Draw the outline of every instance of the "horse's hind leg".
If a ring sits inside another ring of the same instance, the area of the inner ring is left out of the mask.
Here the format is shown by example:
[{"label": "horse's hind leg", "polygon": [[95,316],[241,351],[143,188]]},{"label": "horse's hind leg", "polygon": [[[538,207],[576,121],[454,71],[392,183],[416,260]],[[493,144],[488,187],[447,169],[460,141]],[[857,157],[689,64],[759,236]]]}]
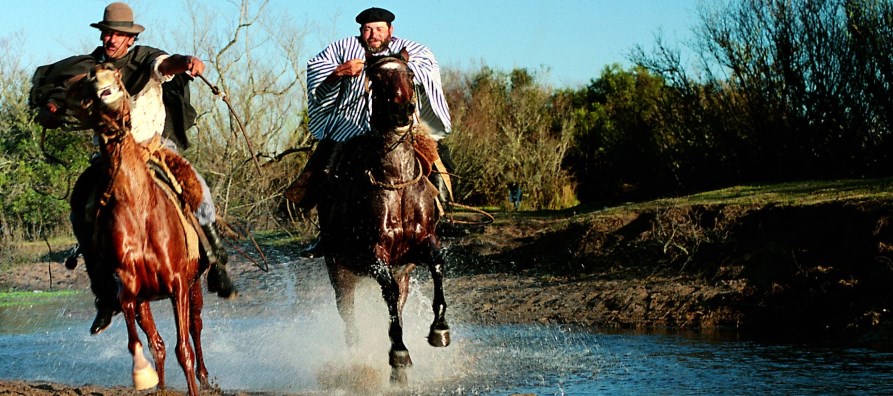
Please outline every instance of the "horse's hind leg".
[{"label": "horse's hind leg", "polygon": [[184,372],[190,396],[197,396],[199,393],[195,378],[195,358],[193,350],[189,342],[191,322],[190,311],[190,301],[189,294],[192,292],[181,285],[178,287],[174,287],[172,300],[173,304],[177,331],[177,341],[175,349],[179,364]]},{"label": "horse's hind leg", "polygon": [[441,249],[434,248],[432,251],[432,260],[428,264],[434,287],[434,296],[432,304],[434,315],[434,319],[430,328],[428,339],[429,344],[435,347],[447,347],[450,343],[450,330],[445,317],[446,310],[447,306],[445,300],[443,291],[444,263],[444,258]]},{"label": "horse's hind leg", "polygon": [[355,299],[355,290],[359,279],[356,275],[345,270],[340,269],[333,263],[328,263],[330,280],[333,286],[336,297],[336,305],[345,327],[345,343],[350,347],[355,346],[358,340],[357,332],[353,310]]},{"label": "horse's hind leg", "polygon": [[190,290],[190,334],[192,338],[196,360],[196,376],[200,384],[203,389],[210,389],[210,384],[208,378],[208,373],[203,358],[203,353],[201,341],[201,334],[203,327],[203,323],[201,315],[203,307],[203,296],[200,281],[195,281]]},{"label": "horse's hind leg", "polygon": [[164,371],[166,355],[166,349],[162,338],[157,330],[150,307],[150,303],[146,302],[137,302],[137,323],[146,335],[150,350],[154,360],[157,372],[158,382],[157,386],[159,390],[165,388],[165,378]]},{"label": "horse's hind leg", "polygon": [[389,314],[389,335],[391,343],[391,348],[389,356],[389,364],[394,370],[391,377],[394,381],[397,374],[399,380],[403,368],[411,366],[412,362],[408,350],[403,341],[403,333],[399,306],[400,294],[400,289],[397,280],[395,279],[388,266],[383,260],[378,259],[373,270],[374,277],[380,285],[384,299],[387,305]]}]

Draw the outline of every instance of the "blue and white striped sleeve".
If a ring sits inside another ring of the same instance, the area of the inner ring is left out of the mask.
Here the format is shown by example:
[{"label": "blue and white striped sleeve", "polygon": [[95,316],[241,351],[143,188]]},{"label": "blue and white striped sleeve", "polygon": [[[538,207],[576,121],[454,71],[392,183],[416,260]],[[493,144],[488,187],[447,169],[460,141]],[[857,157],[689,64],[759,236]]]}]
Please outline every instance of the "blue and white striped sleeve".
[{"label": "blue and white striped sleeve", "polygon": [[451,132],[451,122],[448,105],[443,90],[439,66],[431,50],[421,44],[408,40],[400,39],[402,46],[409,54],[409,60],[408,65],[415,74],[416,80],[416,85],[422,88],[419,92],[419,112],[422,120],[426,122],[431,129],[432,134],[437,139],[443,138]]},{"label": "blue and white striped sleeve", "polygon": [[336,107],[338,96],[338,82],[326,83],[325,79],[343,62],[339,54],[344,53],[343,48],[346,44],[343,39],[333,43],[308,61],[307,70],[308,100],[309,130],[319,139],[323,139],[327,133],[326,128]]}]

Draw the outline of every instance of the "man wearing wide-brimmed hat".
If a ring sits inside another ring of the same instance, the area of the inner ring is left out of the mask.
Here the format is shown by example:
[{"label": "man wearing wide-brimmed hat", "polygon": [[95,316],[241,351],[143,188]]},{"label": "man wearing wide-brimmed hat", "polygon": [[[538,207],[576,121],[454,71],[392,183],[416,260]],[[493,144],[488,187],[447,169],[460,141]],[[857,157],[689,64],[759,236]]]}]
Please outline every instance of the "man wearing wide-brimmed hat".
[{"label": "man wearing wide-brimmed hat", "polygon": [[[112,63],[121,73],[122,81],[132,98],[131,117],[131,134],[138,143],[145,143],[161,134],[163,145],[174,150],[187,145],[185,131],[194,124],[196,113],[189,103],[188,84],[192,77],[203,73],[205,65],[199,58],[187,55],[170,55],[159,49],[134,44],[138,35],[146,29],[142,25],[135,23],[132,9],[126,3],[114,2],[105,7],[102,21],[89,24],[100,31],[101,46],[88,55],[76,56],[38,68],[32,81],[30,104],[39,109],[38,121],[48,128],[66,126],[66,114],[63,84],[69,77],[84,73],[98,63]],[[216,210],[204,178],[195,171],[203,191],[203,201],[194,212],[211,245],[203,249],[211,265],[208,278],[208,288],[224,298],[234,293],[225,268],[227,254],[214,224]],[[111,274],[96,274],[88,269],[91,279],[91,287],[96,295],[97,316],[91,327],[91,333],[98,334],[110,324],[112,316],[118,311],[115,282]],[[87,227],[83,213],[98,170],[95,162],[81,175],[72,193],[72,221],[76,234]]]}]

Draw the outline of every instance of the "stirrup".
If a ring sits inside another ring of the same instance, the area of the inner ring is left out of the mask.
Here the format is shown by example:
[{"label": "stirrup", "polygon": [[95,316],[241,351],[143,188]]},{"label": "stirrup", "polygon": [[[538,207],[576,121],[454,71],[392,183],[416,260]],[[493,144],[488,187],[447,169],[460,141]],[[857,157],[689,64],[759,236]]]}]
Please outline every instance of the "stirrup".
[{"label": "stirrup", "polygon": [[300,252],[301,256],[305,258],[311,258],[322,257],[323,255],[322,240],[320,236],[309,246]]}]

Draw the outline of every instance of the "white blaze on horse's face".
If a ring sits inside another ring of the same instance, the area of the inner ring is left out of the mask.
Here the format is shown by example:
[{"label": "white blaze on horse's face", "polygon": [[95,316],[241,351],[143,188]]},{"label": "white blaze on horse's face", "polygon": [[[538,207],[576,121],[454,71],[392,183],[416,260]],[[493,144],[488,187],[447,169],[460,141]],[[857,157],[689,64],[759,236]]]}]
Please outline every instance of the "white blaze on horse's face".
[{"label": "white blaze on horse's face", "polygon": [[98,98],[107,106],[116,110],[122,104],[126,94],[121,85],[118,76],[118,71],[113,69],[105,68],[98,68],[92,82],[94,90]]},{"label": "white blaze on horse's face", "polygon": [[[401,71],[402,69],[400,64],[396,62],[387,62],[378,67],[382,70],[390,70]],[[402,89],[398,86],[395,93],[396,93],[398,97],[403,96],[404,92],[402,92]]]},{"label": "white blaze on horse's face", "polygon": [[396,62],[388,62],[386,63],[385,63],[380,66],[379,67],[384,70],[399,70],[401,69],[400,65]]}]

